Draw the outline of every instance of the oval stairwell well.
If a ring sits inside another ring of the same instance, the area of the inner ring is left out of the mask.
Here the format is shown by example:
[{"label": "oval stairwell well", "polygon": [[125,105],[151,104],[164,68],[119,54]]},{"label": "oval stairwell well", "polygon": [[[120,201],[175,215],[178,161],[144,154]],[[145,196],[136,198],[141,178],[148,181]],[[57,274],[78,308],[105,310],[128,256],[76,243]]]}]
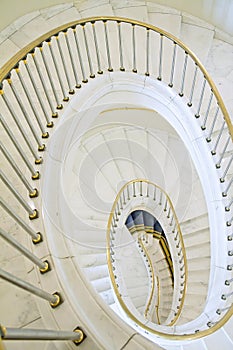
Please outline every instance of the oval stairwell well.
[{"label": "oval stairwell well", "polygon": [[18,19],[0,33],[1,196],[0,335],[0,349],[74,349],[78,346],[84,349],[204,349],[232,349],[233,343],[233,282],[232,183],[233,175],[232,120],[233,101],[230,92],[233,88],[233,37],[200,19],[178,10],[147,1],[87,1],[66,3],[32,12]]}]

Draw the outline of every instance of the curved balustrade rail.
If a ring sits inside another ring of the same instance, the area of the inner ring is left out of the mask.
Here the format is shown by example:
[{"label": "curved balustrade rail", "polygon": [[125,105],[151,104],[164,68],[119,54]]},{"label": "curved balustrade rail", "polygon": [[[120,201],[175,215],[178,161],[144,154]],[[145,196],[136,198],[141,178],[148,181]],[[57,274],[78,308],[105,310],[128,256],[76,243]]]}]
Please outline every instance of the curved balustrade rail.
[{"label": "curved balustrade rail", "polygon": [[[118,298],[119,302],[129,317],[135,318],[127,306],[127,302],[123,300],[121,288],[116,271],[115,258],[117,251],[122,244],[118,239],[118,222],[120,217],[123,225],[127,217],[129,208],[134,208],[134,206],[140,206],[141,201],[145,201],[144,208],[156,211],[155,217],[161,222],[170,245],[170,249],[173,250],[173,256],[177,256],[176,263],[179,266],[176,268],[175,285],[172,308],[175,312],[171,311],[168,318],[170,326],[175,324],[181,313],[184,302],[187,282],[187,273],[188,269],[184,245],[181,230],[171,201],[168,195],[158,186],[144,179],[137,179],[129,182],[122,187],[117,196],[112,208],[108,223],[107,238],[107,252],[109,271],[113,287]],[[149,256],[148,259],[152,275],[151,293],[148,302],[145,306],[146,311],[145,316],[147,315],[154,293],[154,285],[153,266]],[[140,245],[144,247],[141,240]],[[176,244],[178,240],[179,245]]]},{"label": "curved balustrade rail", "polygon": [[[146,257],[146,261],[148,264],[148,266],[150,274],[151,290],[145,310],[144,315],[146,319],[151,312],[152,312],[151,307],[155,292],[155,275],[152,262],[148,253],[143,243],[143,238],[139,237],[138,240],[138,244],[140,249],[141,248],[144,254],[145,259]],[[158,290],[157,293],[159,292]]]},{"label": "curved balustrade rail", "polygon": [[[35,199],[39,194],[41,172],[40,168],[49,135],[48,129],[53,127],[61,109],[73,94],[91,79],[106,72],[110,75],[113,70],[126,71],[145,75],[173,89],[189,107],[203,131],[203,136],[209,144],[214,163],[222,188],[223,203],[226,217],[226,227],[232,226],[232,163],[233,158],[232,149],[233,127],[224,104],[212,80],[203,66],[193,53],[179,40],[172,35],[156,27],[136,21],[123,18],[99,17],[75,21],[57,28],[42,36],[17,53],[0,71],[0,118],[2,125],[2,148],[5,159],[5,166],[1,175],[7,196],[1,203],[5,213],[10,221],[15,223],[31,236],[34,243],[42,242],[43,224],[38,232],[31,223],[41,215]],[[185,336],[160,334],[166,337],[197,338],[214,331],[223,325],[232,316],[232,307],[229,303],[229,293],[224,293],[224,299],[228,300],[227,307],[217,308],[217,318],[207,324],[212,329]],[[226,267],[226,286],[232,286],[232,264],[230,261]],[[38,295],[43,295],[52,303],[57,302],[58,297],[37,291]],[[45,266],[44,262],[39,262],[27,252],[27,258],[33,258],[42,270]],[[8,281],[16,281],[14,277],[3,271]],[[232,235],[227,232],[227,241],[232,241]],[[17,281],[18,285],[24,288],[24,281]],[[34,286],[26,286],[34,291]]]}]

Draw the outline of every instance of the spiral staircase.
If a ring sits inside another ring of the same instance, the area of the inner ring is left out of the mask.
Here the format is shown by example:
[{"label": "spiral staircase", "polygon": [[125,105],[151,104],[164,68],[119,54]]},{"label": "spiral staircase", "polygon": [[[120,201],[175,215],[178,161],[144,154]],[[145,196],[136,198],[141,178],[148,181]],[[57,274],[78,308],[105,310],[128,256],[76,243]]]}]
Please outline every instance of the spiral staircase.
[{"label": "spiral staircase", "polygon": [[[1,35],[0,76],[1,154],[1,263],[0,276],[1,306],[0,349],[75,349],[77,345],[84,349],[218,349],[231,350],[233,345],[233,331],[232,306],[233,284],[232,181],[233,177],[232,124],[227,111],[231,112],[233,105],[229,92],[232,88],[233,38],[195,17],[171,8],[144,1],[112,1],[87,1],[65,4],[28,14],[11,25]],[[127,217],[131,220],[127,227]]]}]

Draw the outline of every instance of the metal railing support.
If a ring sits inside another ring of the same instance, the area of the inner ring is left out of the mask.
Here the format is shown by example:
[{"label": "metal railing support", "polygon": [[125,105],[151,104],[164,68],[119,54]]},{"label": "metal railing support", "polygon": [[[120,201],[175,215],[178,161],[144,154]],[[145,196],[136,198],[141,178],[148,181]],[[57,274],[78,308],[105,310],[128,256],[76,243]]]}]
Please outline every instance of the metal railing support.
[{"label": "metal railing support", "polygon": [[149,67],[150,61],[149,62],[150,48],[150,31],[147,27],[146,34],[146,52],[145,50],[146,54],[146,70],[145,75],[148,76],[150,75],[150,71]]},{"label": "metal railing support", "polygon": [[118,26],[118,33],[119,47],[120,63],[120,71],[125,71],[123,60],[123,54],[122,39],[121,26],[121,22],[119,22],[121,21],[117,22]]},{"label": "metal railing support", "polygon": [[105,41],[107,55],[108,65],[108,71],[110,72],[114,71],[113,70],[111,62],[111,56],[110,51],[109,40],[108,36],[107,21],[104,20],[103,22],[104,24]]},{"label": "metal railing support", "polygon": [[32,209],[31,207],[24,199],[20,194],[14,187],[13,185],[8,179],[2,171],[0,169],[0,177],[5,184],[12,193],[14,196],[29,214],[29,218],[30,220],[38,218],[38,212],[36,209]]},{"label": "metal railing support", "polygon": [[84,67],[81,53],[80,48],[78,36],[77,32],[77,28],[75,26],[73,29],[73,33],[76,45],[77,52],[79,60],[81,70],[82,74],[82,82],[87,84],[88,80],[86,76]]},{"label": "metal railing support", "polygon": [[4,327],[1,324],[0,329],[0,335],[3,340],[56,340],[60,341],[61,340],[69,340],[73,341],[76,345],[80,344],[86,337],[85,333],[83,331],[80,327],[78,327],[72,331],[55,330],[39,329],[27,329]]},{"label": "metal railing support", "polygon": [[85,24],[82,25],[83,33],[83,34],[85,46],[88,62],[90,73],[90,78],[95,78],[95,73],[94,75],[93,68],[91,58],[88,42],[87,37],[85,26]]},{"label": "metal railing support", "polygon": [[39,232],[35,232],[20,216],[11,208],[9,206],[4,200],[0,198],[0,203],[1,205],[4,209],[16,222],[18,224],[32,237],[32,241],[35,245],[43,240],[42,234]]},{"label": "metal railing support", "polygon": [[3,118],[1,114],[0,115],[0,120],[7,134],[11,140],[18,152],[20,156],[24,162],[31,173],[33,181],[34,180],[39,179],[40,175],[38,171],[35,170],[25,155],[22,148],[16,139],[13,133]]},{"label": "metal railing support", "polygon": [[[43,75],[42,74],[40,70],[39,65],[37,62],[36,55],[36,51],[34,48],[31,53],[31,56],[37,72],[39,76],[41,84],[42,84],[43,90],[46,96],[48,103],[49,104],[52,115],[54,118],[58,117],[58,113],[54,111],[53,103],[50,95],[47,90]],[[33,80],[34,81],[32,72],[30,74],[31,80]],[[28,72],[30,72],[31,71],[29,69]]]},{"label": "metal railing support", "polygon": [[211,126],[210,129],[208,137],[206,139],[207,142],[211,142],[211,139],[214,129],[217,119],[217,118],[219,111],[219,106],[217,106],[215,115]]},{"label": "metal railing support", "polygon": [[[36,108],[35,108],[32,100],[30,94],[29,90],[26,83],[25,82],[21,74],[20,69],[18,66],[15,70],[17,74],[22,87],[25,94],[25,96],[26,96],[32,111],[35,116],[39,127],[42,133],[42,138],[48,138],[49,136],[48,132],[46,132],[42,123],[39,115]],[[26,64],[25,65],[26,67]]]},{"label": "metal railing support", "polygon": [[176,54],[176,52],[177,46],[175,42],[174,43],[173,51],[172,64],[170,78],[169,84],[168,85],[169,87],[173,87],[174,72],[175,70]]},{"label": "metal railing support", "polygon": [[179,96],[183,97],[184,93],[184,87],[186,74],[187,64],[188,58],[188,54],[189,53],[185,52],[185,57],[183,67],[181,82],[180,93],[179,91]]},{"label": "metal railing support", "polygon": [[[65,75],[68,87],[69,87],[69,94],[72,95],[74,94],[74,88],[73,90],[69,74],[67,69],[66,62],[63,51],[60,41],[59,36],[57,36],[57,42],[59,53],[61,57],[62,62]],[[68,41],[67,34],[67,30],[63,31],[63,32],[65,39],[65,40],[66,45]],[[69,97],[67,97],[64,95],[63,101],[68,101],[69,99]],[[68,51],[69,53],[69,50]]]},{"label": "metal railing support", "polygon": [[53,94],[56,101],[57,107],[55,108],[59,109],[62,109],[63,107],[63,105],[59,103],[59,99],[54,83],[49,67],[48,63],[47,63],[45,54],[44,53],[44,48],[42,43],[39,47],[38,53],[39,51],[41,55],[41,56],[45,69],[46,73],[48,77],[48,80],[52,89]]},{"label": "metal railing support", "polygon": [[163,34],[160,34],[160,41],[159,56],[159,73],[157,78],[160,82],[162,79],[162,70],[163,64],[162,60],[163,54],[163,36],[164,38]]},{"label": "metal railing support", "polygon": [[43,299],[47,300],[50,304],[51,307],[54,308],[61,304],[63,300],[58,292],[51,294],[29,283],[24,280],[17,277],[5,271],[0,268],[0,278],[1,278],[16,286],[33,294]]},{"label": "metal railing support", "polygon": [[[71,47],[70,42],[68,39],[68,31],[67,31],[63,34],[65,35],[65,39],[67,47],[69,54],[70,59],[72,68],[72,70],[75,80],[76,88],[80,88],[81,86],[79,82],[78,74],[77,73],[77,69],[75,67],[75,61],[73,55],[73,51]],[[69,93],[72,94],[76,93],[75,92],[71,87]],[[73,31],[72,32],[73,34]]]},{"label": "metal railing support", "polygon": [[28,138],[23,127],[10,103],[4,93],[2,94],[2,98],[6,106],[15,122],[21,134],[29,149],[31,153],[35,159],[35,163],[38,164],[39,164],[42,162],[42,158],[38,156],[38,155],[31,142]]},{"label": "metal railing support", "polygon": [[45,147],[45,145],[41,143],[39,136],[38,137],[37,132],[35,129],[33,125],[30,117],[28,113],[20,96],[18,91],[14,85],[11,79],[8,79],[8,83],[11,89],[13,95],[17,101],[19,107],[24,117],[33,136],[38,146],[38,151],[44,151]]},{"label": "metal railing support", "polygon": [[37,256],[32,253],[20,243],[13,237],[6,232],[5,230],[1,229],[0,230],[0,236],[4,239],[17,250],[19,251],[25,256],[39,267],[41,273],[44,273],[49,271],[50,270],[50,266],[47,260],[43,261],[37,257]]},{"label": "metal railing support", "polygon": [[98,43],[96,32],[95,25],[95,21],[90,22],[92,23],[92,28],[94,40],[96,54],[98,69],[98,74],[103,74],[103,70],[101,68],[100,53]]},{"label": "metal railing support", "polygon": [[132,72],[137,73],[136,57],[136,46],[135,31],[135,26],[136,25],[132,24],[132,39],[133,55],[133,67]]},{"label": "metal railing support", "polygon": [[16,173],[25,186],[29,192],[29,197],[32,198],[37,197],[38,195],[38,190],[32,187],[29,183],[24,174],[20,169],[3,144],[0,141],[0,148],[2,151],[4,155]]},{"label": "metal railing support", "polygon": [[[42,110],[47,123],[47,127],[49,128],[53,127],[53,122],[51,121],[46,108],[43,100],[38,91],[38,88],[37,88],[34,76],[35,75],[31,73],[28,62],[28,57],[25,57],[23,60],[24,65],[26,69],[27,73],[33,88],[33,90],[36,96],[40,106]],[[45,94],[48,101],[47,91],[45,91]]]},{"label": "metal railing support", "polygon": [[[46,42],[48,46],[49,51],[51,55],[51,56],[54,66],[59,83],[63,96],[63,101],[68,101],[69,99],[66,95],[66,90],[64,86],[62,76],[61,78],[60,72],[57,61],[55,55],[53,51],[52,43],[52,39],[50,37]],[[54,40],[57,44],[58,47],[58,43],[59,39],[58,35],[56,36],[55,36]],[[59,52],[59,53],[61,57],[60,49]],[[59,47],[58,48],[59,50]]]}]

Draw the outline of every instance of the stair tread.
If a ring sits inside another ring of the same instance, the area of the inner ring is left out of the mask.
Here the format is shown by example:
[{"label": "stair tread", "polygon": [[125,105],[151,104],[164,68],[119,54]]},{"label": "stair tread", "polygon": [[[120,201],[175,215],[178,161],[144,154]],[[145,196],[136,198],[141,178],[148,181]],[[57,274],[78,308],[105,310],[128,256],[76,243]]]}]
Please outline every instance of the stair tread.
[{"label": "stair tread", "polygon": [[180,38],[185,44],[189,45],[189,47],[203,63],[206,61],[211,45],[214,35],[214,31],[212,26],[207,27],[204,21],[202,28],[200,25],[200,20],[198,19],[198,23],[195,23],[197,19],[192,16],[182,14],[182,22],[181,27]]},{"label": "stair tread", "polygon": [[135,1],[130,4],[123,1],[124,2],[119,1],[115,1],[111,0],[114,12],[116,16],[124,17],[128,17],[129,15],[129,10],[131,18],[147,23],[148,21],[147,7],[145,6],[145,2],[141,2],[137,1],[137,4]]},{"label": "stair tread", "polygon": [[106,292],[110,290],[111,290],[111,285],[110,278],[111,277],[108,276],[104,277],[100,279],[91,280],[91,282],[96,291],[100,293],[106,291]]},{"label": "stair tread", "polygon": [[94,16],[114,16],[114,13],[111,5],[102,1],[104,3],[102,4],[98,2],[98,6],[96,2],[91,6],[93,7],[87,7],[87,4],[85,7],[85,3],[82,7],[80,5],[79,10],[79,11],[82,17],[85,18],[86,16],[86,18]]},{"label": "stair tread", "polygon": [[104,291],[98,292],[99,294],[104,300],[108,305],[111,305],[115,303],[115,302],[112,290],[107,290],[109,291]]}]

